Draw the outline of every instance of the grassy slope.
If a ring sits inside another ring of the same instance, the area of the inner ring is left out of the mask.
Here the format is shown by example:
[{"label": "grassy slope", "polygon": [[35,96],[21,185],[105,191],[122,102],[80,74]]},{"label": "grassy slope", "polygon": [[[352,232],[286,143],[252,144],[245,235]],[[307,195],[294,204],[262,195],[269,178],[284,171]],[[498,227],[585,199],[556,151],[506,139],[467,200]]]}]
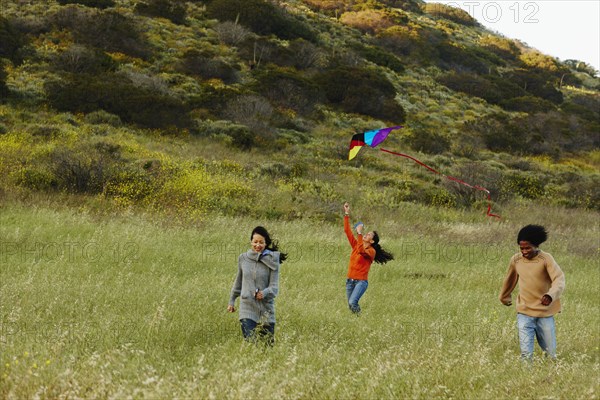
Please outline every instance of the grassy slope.
[{"label": "grassy slope", "polygon": [[[383,244],[396,254],[397,260],[385,266],[374,266],[370,276],[371,285],[362,302],[365,314],[356,319],[346,308],[343,289],[348,251],[340,224],[315,224],[307,221],[271,222],[267,225],[291,256],[283,265],[275,348],[267,350],[243,344],[236,317],[225,312],[238,254],[246,249],[247,233],[260,221],[245,217],[216,217],[193,226],[137,214],[105,216],[65,207],[3,204],[1,211],[0,329],[0,396],[6,398],[106,397],[293,398],[555,398],[598,398],[600,361],[598,243],[598,213],[545,208],[507,210],[512,217],[495,223],[473,214],[445,212],[409,204],[400,211],[402,218],[362,213],[366,223],[382,232]],[[537,362],[531,369],[519,365],[514,310],[501,306],[496,298],[509,258],[516,249],[512,239],[520,225],[534,221],[546,223],[552,236],[544,248],[555,256],[567,275],[564,310],[557,318],[559,362]]]}]

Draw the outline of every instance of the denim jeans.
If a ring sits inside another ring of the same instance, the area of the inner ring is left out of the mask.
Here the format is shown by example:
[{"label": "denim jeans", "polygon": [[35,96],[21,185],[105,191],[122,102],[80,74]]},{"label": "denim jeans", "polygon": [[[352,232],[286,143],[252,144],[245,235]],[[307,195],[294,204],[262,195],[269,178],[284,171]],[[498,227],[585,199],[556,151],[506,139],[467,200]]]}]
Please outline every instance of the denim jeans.
[{"label": "denim jeans", "polygon": [[275,325],[274,323],[270,324],[268,323],[260,324],[250,319],[242,319],[240,320],[242,332],[245,340],[248,341],[253,342],[257,340],[257,338],[264,340],[267,344],[272,345],[274,342],[274,335]]},{"label": "denim jeans", "polygon": [[521,355],[521,359],[530,361],[533,357],[534,347],[534,337],[536,338],[539,345],[547,355],[554,359],[556,358],[556,341],[555,322],[553,316],[547,317],[533,317],[518,313],[517,316],[517,324],[519,336]]},{"label": "denim jeans", "polygon": [[350,310],[354,313],[360,313],[361,309],[358,303],[360,299],[366,291],[368,286],[368,280],[363,280],[347,279],[346,286],[346,291],[348,302]]}]

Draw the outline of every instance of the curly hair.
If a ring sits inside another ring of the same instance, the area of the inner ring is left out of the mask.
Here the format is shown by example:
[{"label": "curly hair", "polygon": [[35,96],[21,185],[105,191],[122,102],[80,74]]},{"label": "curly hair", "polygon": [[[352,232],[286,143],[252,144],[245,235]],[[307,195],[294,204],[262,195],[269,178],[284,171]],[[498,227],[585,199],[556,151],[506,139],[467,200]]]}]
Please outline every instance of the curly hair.
[{"label": "curly hair", "polygon": [[517,244],[522,241],[527,241],[537,247],[542,243],[546,241],[548,237],[548,233],[544,227],[539,225],[527,225],[520,230],[517,237]]}]

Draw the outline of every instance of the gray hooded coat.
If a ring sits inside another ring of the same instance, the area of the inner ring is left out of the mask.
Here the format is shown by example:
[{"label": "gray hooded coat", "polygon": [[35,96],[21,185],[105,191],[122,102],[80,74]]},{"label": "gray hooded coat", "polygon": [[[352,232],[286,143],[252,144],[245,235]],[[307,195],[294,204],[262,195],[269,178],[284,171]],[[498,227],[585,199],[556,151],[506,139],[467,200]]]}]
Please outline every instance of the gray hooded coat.
[{"label": "gray hooded coat", "polygon": [[[248,250],[247,252],[240,255],[238,259],[238,271],[231,292],[229,305],[234,306],[236,298],[241,296],[239,310],[239,319],[250,319],[258,323],[262,322],[275,323],[275,309],[274,300],[278,293],[280,257],[280,252],[266,250],[261,254],[257,253],[252,250]],[[264,299],[260,300],[255,299],[255,294],[257,289],[263,292]]]}]

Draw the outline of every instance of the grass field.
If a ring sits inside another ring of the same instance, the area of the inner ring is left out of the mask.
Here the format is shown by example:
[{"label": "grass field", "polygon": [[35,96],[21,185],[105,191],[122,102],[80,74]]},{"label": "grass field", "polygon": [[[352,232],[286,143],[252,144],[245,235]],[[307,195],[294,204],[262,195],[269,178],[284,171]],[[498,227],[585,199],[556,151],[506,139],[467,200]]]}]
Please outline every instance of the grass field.
[{"label": "grass field", "polygon": [[[396,255],[396,261],[371,268],[369,289],[362,300],[363,314],[357,318],[346,309],[344,284],[349,248],[342,229],[341,211],[338,226],[305,221],[286,222],[217,217],[198,222],[175,222],[143,214],[102,215],[66,207],[30,205],[5,201],[0,210],[0,398],[14,399],[37,398],[211,398],[257,399],[262,398],[309,399],[449,398],[592,399],[600,398],[600,325],[599,214],[591,212],[514,205],[504,209],[503,221],[488,220],[482,215],[432,209],[408,204],[393,215],[362,213],[367,229],[378,229],[384,246]],[[566,274],[567,287],[563,297],[563,311],[557,318],[559,361],[551,362],[539,356],[531,366],[520,364],[514,309],[502,306],[497,297],[511,255],[518,250],[515,241],[517,230],[526,223],[543,223],[550,231],[550,240],[541,247],[553,255]],[[281,268],[281,288],[277,303],[276,345],[271,348],[243,343],[236,314],[225,313],[238,255],[247,249],[251,228],[264,223],[290,257]]]}]

